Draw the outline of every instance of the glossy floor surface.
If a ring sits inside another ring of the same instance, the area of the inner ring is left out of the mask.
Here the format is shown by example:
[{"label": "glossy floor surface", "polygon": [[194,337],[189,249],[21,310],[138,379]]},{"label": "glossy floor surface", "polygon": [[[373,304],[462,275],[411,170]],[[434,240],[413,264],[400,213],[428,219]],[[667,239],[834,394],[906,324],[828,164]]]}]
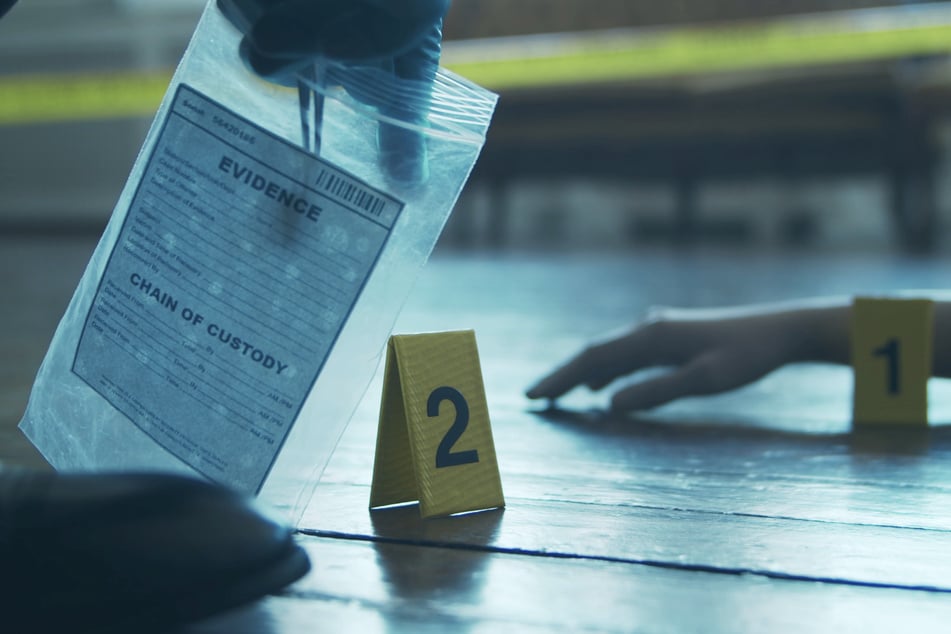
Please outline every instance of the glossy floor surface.
[{"label": "glossy floor surface", "polygon": [[[382,378],[379,372],[334,455],[303,521],[299,539],[311,555],[314,571],[280,595],[189,629],[202,633],[419,632],[660,632],[945,631],[951,619],[951,389],[942,381],[931,381],[931,428],[920,432],[851,429],[851,377],[847,368],[815,365],[790,366],[739,392],[716,397],[689,399],[642,415],[620,418],[602,413],[607,396],[578,390],[554,408],[524,399],[522,389],[592,337],[635,320],[651,305],[709,306],[902,288],[941,288],[951,277],[951,264],[942,260],[910,261],[887,256],[817,256],[693,251],[550,255],[437,254],[424,271],[397,325],[397,333],[474,328],[477,336],[506,504],[505,510],[423,521],[415,506],[372,512],[367,509]],[[42,464],[15,427],[49,338],[94,243],[87,240],[3,239],[0,248],[6,302],[1,314],[0,461]]]}]

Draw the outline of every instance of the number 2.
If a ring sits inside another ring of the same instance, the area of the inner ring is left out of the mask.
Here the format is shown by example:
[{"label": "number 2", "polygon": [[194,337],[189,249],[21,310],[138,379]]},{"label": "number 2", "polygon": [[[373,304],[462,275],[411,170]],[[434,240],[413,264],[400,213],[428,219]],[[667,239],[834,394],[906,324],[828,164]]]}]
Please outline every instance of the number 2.
[{"label": "number 2", "polygon": [[452,452],[452,448],[466,430],[469,420],[469,407],[464,397],[457,389],[447,386],[437,387],[430,395],[427,404],[427,415],[432,418],[438,416],[441,403],[447,400],[451,402],[455,409],[455,418],[451,426],[441,441],[437,449],[435,463],[437,468],[454,466],[473,463],[477,463],[479,459],[477,449]]},{"label": "number 2", "polygon": [[896,395],[900,393],[900,377],[899,373],[900,359],[900,341],[896,338],[890,338],[885,344],[873,351],[873,355],[886,357],[888,362],[888,379],[887,381],[889,394]]}]

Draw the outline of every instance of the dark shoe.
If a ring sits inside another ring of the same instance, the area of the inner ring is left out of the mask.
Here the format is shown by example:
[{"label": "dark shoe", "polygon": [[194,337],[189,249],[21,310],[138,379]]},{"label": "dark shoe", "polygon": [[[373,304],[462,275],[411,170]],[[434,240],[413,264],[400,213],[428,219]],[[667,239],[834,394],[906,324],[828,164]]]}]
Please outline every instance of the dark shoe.
[{"label": "dark shoe", "polygon": [[5,632],[155,632],[192,622],[257,599],[282,588],[306,574],[310,566],[305,552],[294,542],[291,530],[262,516],[245,497],[207,482],[173,475],[149,474],[66,475],[17,471],[0,473],[0,626]]}]

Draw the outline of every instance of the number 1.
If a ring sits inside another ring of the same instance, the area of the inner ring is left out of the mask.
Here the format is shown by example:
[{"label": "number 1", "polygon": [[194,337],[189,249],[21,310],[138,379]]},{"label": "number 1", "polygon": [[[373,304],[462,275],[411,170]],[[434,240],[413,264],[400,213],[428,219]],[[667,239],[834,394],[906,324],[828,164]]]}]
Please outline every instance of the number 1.
[{"label": "number 1", "polygon": [[884,345],[874,350],[872,355],[886,357],[888,362],[888,378],[887,382],[889,394],[896,395],[900,393],[900,377],[899,373],[900,361],[900,341],[896,338],[890,338]]}]

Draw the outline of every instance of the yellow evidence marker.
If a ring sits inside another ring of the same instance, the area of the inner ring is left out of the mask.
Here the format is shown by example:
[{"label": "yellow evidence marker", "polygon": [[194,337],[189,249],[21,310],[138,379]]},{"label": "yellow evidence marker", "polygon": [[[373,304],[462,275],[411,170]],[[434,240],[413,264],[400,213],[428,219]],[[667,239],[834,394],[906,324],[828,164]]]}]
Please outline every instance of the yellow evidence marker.
[{"label": "yellow evidence marker", "polygon": [[388,345],[369,508],[419,501],[421,515],[425,518],[505,506],[474,331],[461,331],[391,336]]},{"label": "yellow evidence marker", "polygon": [[851,323],[851,356],[854,373],[853,420],[856,424],[905,424],[926,426],[928,422],[928,380],[932,372],[933,304],[931,300],[921,299],[862,298],[853,299]]}]

